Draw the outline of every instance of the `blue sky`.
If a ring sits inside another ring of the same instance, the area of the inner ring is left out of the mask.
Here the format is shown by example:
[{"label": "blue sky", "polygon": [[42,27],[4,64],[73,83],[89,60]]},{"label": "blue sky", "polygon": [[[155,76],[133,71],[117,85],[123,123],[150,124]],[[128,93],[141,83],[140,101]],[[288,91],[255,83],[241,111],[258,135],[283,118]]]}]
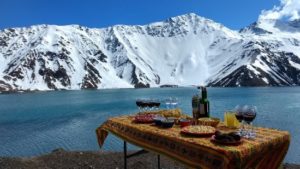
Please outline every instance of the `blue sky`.
[{"label": "blue sky", "polygon": [[232,29],[239,29],[248,25],[257,20],[258,17],[263,9],[267,10],[279,5],[281,1],[277,0],[1,0],[0,30],[1,29],[12,27],[19,27],[28,26],[36,24],[55,24],[60,25],[73,24],[77,24],[90,27],[105,27],[118,24],[145,24],[157,21],[160,21],[170,17],[192,12],[220,23]]}]

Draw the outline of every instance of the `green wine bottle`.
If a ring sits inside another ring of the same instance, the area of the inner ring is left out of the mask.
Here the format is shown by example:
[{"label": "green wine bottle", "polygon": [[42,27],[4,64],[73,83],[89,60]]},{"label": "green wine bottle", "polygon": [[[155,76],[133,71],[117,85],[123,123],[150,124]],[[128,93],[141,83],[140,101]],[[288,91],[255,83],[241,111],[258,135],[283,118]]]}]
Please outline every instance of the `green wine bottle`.
[{"label": "green wine bottle", "polygon": [[207,91],[206,87],[201,87],[202,92],[202,96],[199,103],[200,118],[203,117],[210,117],[210,110],[209,101],[207,97]]},{"label": "green wine bottle", "polygon": [[193,117],[196,121],[199,117],[199,108],[198,110],[200,98],[199,95],[194,95],[192,98],[192,111]]}]

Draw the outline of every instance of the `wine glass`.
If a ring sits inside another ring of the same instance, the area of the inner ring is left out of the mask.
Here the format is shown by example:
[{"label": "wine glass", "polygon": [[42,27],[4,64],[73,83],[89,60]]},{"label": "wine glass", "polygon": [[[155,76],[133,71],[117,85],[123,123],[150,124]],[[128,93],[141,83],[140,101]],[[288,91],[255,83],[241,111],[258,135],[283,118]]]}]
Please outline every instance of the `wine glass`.
[{"label": "wine glass", "polygon": [[246,112],[244,112],[243,117],[244,121],[250,126],[248,132],[247,130],[246,138],[255,138],[256,134],[254,131],[253,125],[252,123],[255,118],[257,114],[257,107],[255,106],[249,106]]},{"label": "wine glass", "polygon": [[178,104],[178,100],[175,96],[174,98],[172,98],[171,104],[173,109],[176,109]]},{"label": "wine glass", "polygon": [[141,99],[141,104],[140,102],[141,108],[142,113],[143,112],[147,111],[147,105],[148,107],[147,100],[145,99]]},{"label": "wine glass", "polygon": [[154,106],[153,99],[149,98],[147,101],[147,106],[149,111],[152,111]]},{"label": "wine glass", "polygon": [[151,105],[152,107],[151,103],[151,99],[148,98],[144,100],[144,108],[146,112],[151,111]]},{"label": "wine glass", "polygon": [[149,104],[148,104],[150,111],[158,110],[158,108],[160,104],[158,100],[157,99],[153,99],[153,98],[149,100]]},{"label": "wine glass", "polygon": [[166,107],[169,111],[171,105],[171,101],[172,102],[170,97],[165,100]]},{"label": "wine glass", "polygon": [[139,114],[142,110],[142,103],[143,105],[142,99],[136,99],[136,105],[138,106],[139,112]]},{"label": "wine glass", "polygon": [[154,108],[157,112],[159,110],[160,104],[161,104],[159,99],[154,99],[154,103],[153,101],[154,105]]},{"label": "wine glass", "polygon": [[238,132],[239,135],[242,136],[244,135],[244,131],[243,118],[243,107],[239,105],[237,105],[234,109],[236,119],[240,122],[240,128]]}]

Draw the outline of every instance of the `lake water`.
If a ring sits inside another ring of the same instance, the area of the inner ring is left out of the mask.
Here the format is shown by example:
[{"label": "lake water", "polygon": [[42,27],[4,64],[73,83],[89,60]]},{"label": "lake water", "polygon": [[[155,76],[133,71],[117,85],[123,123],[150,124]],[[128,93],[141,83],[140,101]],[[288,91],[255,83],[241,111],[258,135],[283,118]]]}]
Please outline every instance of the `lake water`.
[{"label": "lake water", "polygon": [[[122,89],[100,90],[70,91],[5,94],[0,94],[0,156],[33,156],[48,153],[57,148],[63,148],[67,150],[99,150],[96,139],[95,132],[96,128],[109,117],[122,115],[137,111],[135,103],[135,99],[144,97],[165,99],[170,96],[179,98],[180,103],[179,105],[186,113],[191,114],[191,98],[198,90],[194,88],[155,88],[151,89]],[[286,162],[295,163],[300,163],[300,87],[283,87],[281,88],[208,88],[208,93],[211,104],[211,115],[218,117],[223,119],[224,110],[232,109],[238,104],[245,104],[256,105],[258,108],[258,114],[255,120],[255,125],[280,129],[289,131],[292,135],[292,139],[288,154],[285,159]],[[105,151],[122,151],[122,142],[115,137],[110,135],[106,141],[104,148]]]}]

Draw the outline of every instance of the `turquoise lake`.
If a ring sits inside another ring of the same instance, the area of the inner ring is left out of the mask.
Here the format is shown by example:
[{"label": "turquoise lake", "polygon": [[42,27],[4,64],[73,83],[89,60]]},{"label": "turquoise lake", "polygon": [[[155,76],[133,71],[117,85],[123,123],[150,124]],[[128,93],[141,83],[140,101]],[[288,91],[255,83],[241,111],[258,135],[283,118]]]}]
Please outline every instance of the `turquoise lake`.
[{"label": "turquoise lake", "polygon": [[[196,88],[154,88],[150,89],[118,89],[96,90],[72,91],[60,91],[28,93],[0,94],[0,156],[30,156],[39,155],[50,152],[54,149],[61,148],[68,150],[100,150],[97,143],[95,132],[96,128],[109,117],[132,113],[138,110],[135,104],[136,98],[157,98],[164,99],[168,97],[177,97],[179,100],[179,106],[186,114],[191,114],[191,97],[198,92]],[[300,87],[274,87],[270,88],[208,88],[208,95],[211,105],[211,115],[223,119],[224,111],[232,109],[239,104],[256,105],[258,109],[258,114],[254,122],[258,126],[280,129],[290,131],[292,138],[291,144],[284,162],[295,163],[300,163]],[[122,151],[122,141],[115,137],[110,135],[107,139],[103,151]],[[135,149],[132,145],[130,148]]]}]

